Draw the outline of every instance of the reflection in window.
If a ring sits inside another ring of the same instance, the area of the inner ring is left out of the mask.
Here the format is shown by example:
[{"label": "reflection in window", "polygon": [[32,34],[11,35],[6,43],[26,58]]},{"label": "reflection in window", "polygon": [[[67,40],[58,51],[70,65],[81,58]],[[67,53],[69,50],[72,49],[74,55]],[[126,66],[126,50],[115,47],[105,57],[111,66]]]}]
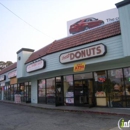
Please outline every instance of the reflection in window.
[{"label": "reflection in window", "polygon": [[124,68],[124,72],[125,80],[125,89],[123,93],[125,95],[130,96],[130,68]]},{"label": "reflection in window", "polygon": [[39,93],[38,91],[39,97],[45,97],[45,80],[40,80],[38,85],[39,87]]},{"label": "reflection in window", "polygon": [[45,79],[41,80],[39,80],[38,83],[38,102],[41,103],[46,103],[46,92],[45,89],[46,91],[45,86],[46,82],[45,84]]},{"label": "reflection in window", "polygon": [[106,99],[107,91],[106,90],[108,86],[107,85],[106,83],[107,79],[107,71],[99,71],[94,73],[95,81],[97,81],[96,94],[95,92],[97,106],[107,106],[107,97]]},{"label": "reflection in window", "polygon": [[110,99],[111,107],[121,107],[126,104],[123,103],[122,97],[124,89],[123,82],[123,74],[122,69],[115,69],[113,70],[109,70],[108,73],[108,78],[109,80],[108,85],[109,83],[110,95],[109,93]]},{"label": "reflection in window", "polygon": [[55,102],[55,78],[50,78],[52,79],[47,79],[46,82],[47,82],[46,85],[47,91],[46,89],[47,92],[47,96],[46,94],[47,98],[47,103],[50,104],[54,104]]},{"label": "reflection in window", "polygon": [[74,80],[84,79],[88,79],[93,78],[92,73],[86,73],[82,74],[78,74],[74,75]]},{"label": "reflection in window", "polygon": [[68,76],[64,76],[64,104],[66,105],[70,105],[74,104],[74,96],[73,83],[73,76],[71,75],[66,75]]}]

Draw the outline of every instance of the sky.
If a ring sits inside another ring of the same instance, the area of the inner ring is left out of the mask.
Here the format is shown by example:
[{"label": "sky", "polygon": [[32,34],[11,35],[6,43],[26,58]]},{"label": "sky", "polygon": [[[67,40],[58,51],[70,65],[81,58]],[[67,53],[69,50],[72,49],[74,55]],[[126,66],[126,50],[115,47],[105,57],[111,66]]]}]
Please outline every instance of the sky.
[{"label": "sky", "polygon": [[36,51],[47,45],[51,43],[55,40],[61,39],[67,37],[67,21],[68,21],[85,16],[104,11],[109,9],[116,8],[115,4],[123,0],[0,0],[0,61],[5,61],[3,62],[9,61],[16,62],[17,60],[17,51],[18,51],[22,48],[28,48],[33,49]]}]

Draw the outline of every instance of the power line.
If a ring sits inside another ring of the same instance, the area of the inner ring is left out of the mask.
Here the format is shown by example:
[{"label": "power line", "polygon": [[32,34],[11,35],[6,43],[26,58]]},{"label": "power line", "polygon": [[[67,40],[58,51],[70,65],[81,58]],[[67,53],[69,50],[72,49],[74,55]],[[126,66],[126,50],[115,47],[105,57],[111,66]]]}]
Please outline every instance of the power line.
[{"label": "power line", "polygon": [[22,21],[31,27],[44,35],[45,35],[50,38],[54,40],[55,38],[52,37],[44,33],[38,29],[27,22],[16,14],[4,5],[1,3],[0,2],[1,5],[14,15]]}]

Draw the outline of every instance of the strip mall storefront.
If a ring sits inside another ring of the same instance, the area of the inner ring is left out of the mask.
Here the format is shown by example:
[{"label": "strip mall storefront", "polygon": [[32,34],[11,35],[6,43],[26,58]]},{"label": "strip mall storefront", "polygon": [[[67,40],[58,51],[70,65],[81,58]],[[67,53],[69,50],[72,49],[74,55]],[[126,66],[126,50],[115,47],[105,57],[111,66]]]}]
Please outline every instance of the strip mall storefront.
[{"label": "strip mall storefront", "polygon": [[130,107],[130,67],[124,67],[112,69],[108,69],[95,71],[91,72],[85,72],[85,69],[87,69],[87,67],[86,63],[82,62],[85,59],[89,59],[97,57],[104,57],[107,52],[107,47],[102,44],[98,44],[98,45],[76,50],[69,52],[61,54],[59,58],[61,64],[69,64],[69,62],[75,61],[78,63],[75,63],[72,69],[73,69],[73,73],[68,75],[65,75],[54,77],[43,79],[38,80],[38,103],[52,104],[56,104],[56,106],[60,105],[64,105],[71,106],[69,105],[80,106],[86,106],[91,107],[95,106],[108,107]]},{"label": "strip mall storefront", "polygon": [[[129,17],[130,11],[130,1],[126,0],[117,4],[119,12],[120,21],[116,21],[111,23],[94,28],[72,36],[57,40],[35,52],[31,49],[25,48],[20,49],[17,53],[17,62],[5,69],[0,72],[0,81],[2,89],[0,89],[0,93],[4,92],[2,99],[14,101],[15,94],[21,94],[21,102],[27,102],[45,104],[50,104],[58,106],[76,106],[97,107],[95,106],[104,107],[130,107],[130,50],[129,52],[130,44],[130,21]],[[3,75],[6,75],[7,79],[4,79]]]}]

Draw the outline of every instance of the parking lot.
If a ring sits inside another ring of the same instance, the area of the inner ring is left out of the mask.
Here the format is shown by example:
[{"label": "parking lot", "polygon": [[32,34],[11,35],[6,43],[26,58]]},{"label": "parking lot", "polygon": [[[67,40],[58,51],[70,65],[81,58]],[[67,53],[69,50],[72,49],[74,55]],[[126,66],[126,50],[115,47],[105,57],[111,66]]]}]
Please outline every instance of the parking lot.
[{"label": "parking lot", "polygon": [[[109,130],[110,128],[117,127],[117,123],[120,118],[124,118],[120,116],[116,116],[101,114],[91,114],[80,112],[70,112],[54,110],[47,110],[43,109],[24,106],[13,104],[4,103],[0,102],[0,130]],[[129,120],[128,116],[123,119]]]}]

